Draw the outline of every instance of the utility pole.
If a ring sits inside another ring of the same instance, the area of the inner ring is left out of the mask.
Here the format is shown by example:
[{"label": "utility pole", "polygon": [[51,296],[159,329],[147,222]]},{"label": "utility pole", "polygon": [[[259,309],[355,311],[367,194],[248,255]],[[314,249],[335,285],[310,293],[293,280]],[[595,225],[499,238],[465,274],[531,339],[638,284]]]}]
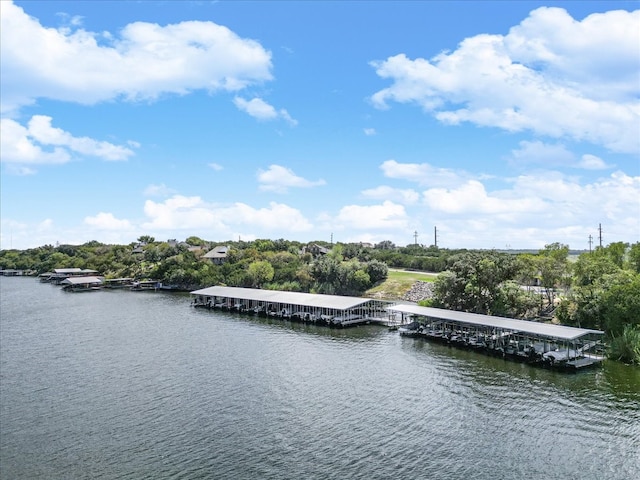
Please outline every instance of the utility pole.
[{"label": "utility pole", "polygon": [[599,227],[599,245],[602,249],[602,227],[600,222]]},{"label": "utility pole", "polygon": [[589,253],[592,253],[592,248],[593,238],[591,234],[589,236]]},{"label": "utility pole", "polygon": [[330,242],[332,246],[333,244],[333,233],[331,233]]},{"label": "utility pole", "polygon": [[434,246],[437,247],[438,243],[437,230],[437,226],[434,226]]},{"label": "utility pole", "polygon": [[414,242],[417,247],[417,242],[418,234],[417,229],[414,233]]}]

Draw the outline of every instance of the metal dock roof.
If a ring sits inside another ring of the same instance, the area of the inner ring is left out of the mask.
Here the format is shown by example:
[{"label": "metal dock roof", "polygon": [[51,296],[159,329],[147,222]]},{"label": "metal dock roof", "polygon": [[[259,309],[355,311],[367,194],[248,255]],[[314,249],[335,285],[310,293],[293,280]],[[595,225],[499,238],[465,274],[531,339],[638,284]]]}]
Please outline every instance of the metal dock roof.
[{"label": "metal dock roof", "polygon": [[353,297],[332,295],[316,294],[283,291],[233,287],[214,286],[190,292],[193,295],[198,295],[211,296],[277,303],[322,308],[331,308],[339,310],[347,310],[375,300],[369,298]]},{"label": "metal dock roof", "polygon": [[514,332],[531,334],[564,340],[572,340],[590,334],[595,334],[604,335],[603,331],[579,328],[567,326],[541,323],[531,321],[508,318],[442,309],[429,307],[423,307],[415,305],[395,305],[388,307],[388,310],[417,315],[433,318],[467,324],[491,327],[514,331]]},{"label": "metal dock roof", "polygon": [[74,285],[95,284],[99,284],[103,283],[102,279],[94,276],[85,276],[83,277],[70,277],[61,282],[61,284],[66,285]]}]

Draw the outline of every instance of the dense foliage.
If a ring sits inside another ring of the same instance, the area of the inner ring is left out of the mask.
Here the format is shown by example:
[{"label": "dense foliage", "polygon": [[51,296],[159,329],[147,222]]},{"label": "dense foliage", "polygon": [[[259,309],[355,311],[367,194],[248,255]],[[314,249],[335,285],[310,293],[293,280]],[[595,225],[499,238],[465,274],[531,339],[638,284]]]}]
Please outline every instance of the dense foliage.
[{"label": "dense foliage", "polygon": [[229,248],[225,260],[217,264],[204,256],[216,245],[196,237],[189,237],[186,242],[169,241],[160,242],[149,236],[142,236],[137,242],[127,245],[107,245],[94,241],[78,246],[69,245],[47,246],[22,251],[8,250],[0,251],[0,266],[4,269],[18,269],[40,274],[58,268],[74,267],[95,270],[107,278],[154,279],[183,290],[189,290],[218,284],[295,291],[331,293],[342,295],[359,295],[376,284],[386,279],[388,269],[386,264],[374,258],[373,249],[358,245],[338,244],[333,246],[322,244],[328,253],[310,253],[305,245],[295,241],[261,239],[250,242],[225,242]]},{"label": "dense foliage", "polygon": [[[162,242],[146,234],[130,245],[108,245],[94,241],[78,246],[73,245],[45,246],[22,251],[6,250],[0,252],[0,268],[31,271],[38,274],[58,268],[76,267],[95,270],[108,278],[152,279],[186,290],[219,284],[236,286],[349,295],[358,295],[386,279],[388,267],[403,268],[439,272],[446,268],[447,258],[456,252],[418,245],[397,248],[391,241],[381,242],[373,247],[355,243],[334,245],[321,241],[310,244],[284,240],[259,239],[251,242],[224,242],[230,249],[224,262],[216,265],[203,256],[217,245],[195,236],[188,237],[185,242],[170,241]],[[324,249],[322,253],[309,249],[308,244]]]},{"label": "dense foliage", "polygon": [[0,250],[0,268],[24,270],[39,274],[58,268],[76,267],[95,270],[107,278],[153,279],[186,291],[213,285],[224,285],[344,295],[359,295],[387,278],[388,266],[441,273],[434,284],[435,297],[424,304],[453,309],[493,315],[532,319],[558,320],[564,324],[604,330],[611,338],[612,356],[640,364],[640,243],[630,245],[619,242],[580,255],[571,262],[569,247],[554,242],[536,253],[515,254],[492,251],[449,250],[417,245],[397,247],[390,241],[381,242],[373,247],[360,244],[330,244],[323,242],[304,244],[295,241],[262,239],[249,242],[224,242],[229,248],[224,262],[217,264],[205,256],[216,244],[193,236],[182,242],[173,241],[161,242],[148,235],[129,245],[108,245],[95,241],[80,245],[45,246],[22,251]]}]

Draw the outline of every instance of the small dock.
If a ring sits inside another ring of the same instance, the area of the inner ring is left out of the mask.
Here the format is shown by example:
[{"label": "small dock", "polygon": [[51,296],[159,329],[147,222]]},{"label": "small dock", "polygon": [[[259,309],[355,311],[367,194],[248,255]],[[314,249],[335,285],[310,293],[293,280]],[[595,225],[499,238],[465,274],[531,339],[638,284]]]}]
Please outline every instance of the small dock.
[{"label": "small dock", "polygon": [[154,292],[160,289],[162,285],[160,281],[154,280],[143,280],[139,281],[134,281],[129,287],[131,291],[152,291]]},{"label": "small dock", "polygon": [[120,278],[104,279],[104,287],[108,289],[116,289],[131,288],[134,282],[133,278],[127,278]]}]

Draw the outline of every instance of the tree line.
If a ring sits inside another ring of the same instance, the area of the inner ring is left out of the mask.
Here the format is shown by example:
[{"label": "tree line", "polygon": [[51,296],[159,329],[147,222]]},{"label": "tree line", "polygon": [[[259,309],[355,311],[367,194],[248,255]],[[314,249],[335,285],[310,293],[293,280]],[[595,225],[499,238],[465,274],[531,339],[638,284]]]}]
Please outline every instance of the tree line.
[{"label": "tree line", "polygon": [[[154,279],[187,291],[216,284],[343,295],[359,295],[385,279],[389,267],[439,272],[446,268],[446,259],[456,251],[413,245],[406,247],[397,247],[388,240],[372,246],[354,243],[331,243],[320,241],[311,243],[323,249],[326,254],[315,254],[306,248],[309,244],[281,239],[259,239],[252,241],[230,241],[216,244],[194,236],[187,238],[184,242],[160,241],[146,235],[127,245],[112,245],[93,241],[80,245],[50,245],[24,250],[0,250],[0,268],[25,270],[40,274],[59,268],[82,268],[95,270],[107,278]],[[226,258],[218,265],[203,257],[216,245],[229,246]]]}]

